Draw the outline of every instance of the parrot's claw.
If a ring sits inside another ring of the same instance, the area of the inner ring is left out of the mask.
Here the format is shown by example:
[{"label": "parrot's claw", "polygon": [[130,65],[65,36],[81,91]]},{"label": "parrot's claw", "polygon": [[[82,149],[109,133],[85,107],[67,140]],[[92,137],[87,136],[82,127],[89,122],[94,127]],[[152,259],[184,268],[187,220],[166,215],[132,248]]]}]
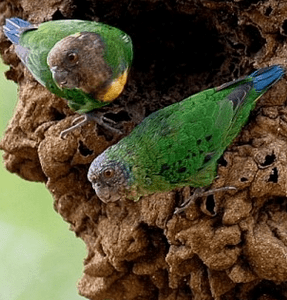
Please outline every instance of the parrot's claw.
[{"label": "parrot's claw", "polygon": [[72,121],[72,126],[67,129],[63,130],[60,134],[60,137],[63,139],[71,132],[80,127],[84,125],[88,122],[92,120],[95,120],[99,125],[112,132],[117,134],[121,134],[123,133],[119,130],[109,125],[108,123],[114,124],[118,124],[115,121],[105,117],[104,116],[96,117],[91,114],[87,113],[87,114],[79,116]]},{"label": "parrot's claw", "polygon": [[116,134],[122,134],[122,130],[121,132],[120,130],[115,128],[110,125],[109,124],[109,123],[113,124],[117,124],[117,122],[115,122],[115,121],[104,116],[101,116],[96,118],[96,122],[101,126],[109,131],[110,131]]},{"label": "parrot's claw", "polygon": [[104,116],[102,118],[103,123],[105,121],[115,125],[116,124],[117,124],[115,121]]},{"label": "parrot's claw", "polygon": [[69,133],[82,126],[89,121],[89,117],[87,115],[83,115],[83,116],[78,117],[72,121],[72,126],[67,129],[63,130],[60,134],[61,139],[64,139],[67,135]]},{"label": "parrot's claw", "polygon": [[88,117],[86,115],[82,115],[78,117],[73,120],[72,123],[73,126],[77,124],[80,125],[80,124],[85,125],[81,123],[85,122],[84,123],[88,121]]},{"label": "parrot's claw", "polygon": [[197,198],[211,195],[216,192],[219,192],[229,190],[236,190],[236,188],[231,186],[226,186],[228,187],[224,187],[212,189],[208,191],[204,191],[204,189],[202,188],[197,188],[194,192],[192,196],[190,197],[183,203],[178,207],[175,209],[174,214],[178,214],[182,212],[188,208],[190,206],[195,203],[195,201]]},{"label": "parrot's claw", "polygon": [[101,125],[108,130],[116,134],[119,134],[120,135],[124,133],[120,130],[108,125],[109,124],[103,123],[105,124],[99,124]]}]

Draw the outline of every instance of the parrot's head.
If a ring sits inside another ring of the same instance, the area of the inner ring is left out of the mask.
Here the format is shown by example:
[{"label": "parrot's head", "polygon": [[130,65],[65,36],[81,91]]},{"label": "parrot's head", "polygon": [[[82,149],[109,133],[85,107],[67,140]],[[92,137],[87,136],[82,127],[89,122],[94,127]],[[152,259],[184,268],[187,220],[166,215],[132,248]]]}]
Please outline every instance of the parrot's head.
[{"label": "parrot's head", "polygon": [[120,199],[130,188],[131,176],[130,168],[122,162],[118,161],[115,159],[109,159],[106,154],[113,146],[109,148],[96,158],[95,158],[90,167],[88,173],[88,179],[91,183],[93,188],[100,199],[101,200],[106,203],[110,202],[114,202]]},{"label": "parrot's head", "polygon": [[112,71],[105,61],[104,56],[104,44],[99,35],[91,32],[81,32],[66,37],[56,43],[49,53],[47,59],[47,63],[50,69],[53,79],[59,88],[64,89],[80,89],[87,93],[91,94],[96,93],[97,89],[108,81],[109,81],[112,75]]}]

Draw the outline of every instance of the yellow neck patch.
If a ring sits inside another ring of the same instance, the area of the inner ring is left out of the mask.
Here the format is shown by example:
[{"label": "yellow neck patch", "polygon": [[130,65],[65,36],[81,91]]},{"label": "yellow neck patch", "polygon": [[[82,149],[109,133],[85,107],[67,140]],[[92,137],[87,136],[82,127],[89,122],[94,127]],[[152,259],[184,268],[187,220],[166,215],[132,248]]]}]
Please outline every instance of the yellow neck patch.
[{"label": "yellow neck patch", "polygon": [[106,89],[98,94],[98,97],[101,101],[106,102],[110,102],[119,96],[121,92],[122,92],[127,80],[127,69],[124,73],[113,81],[111,83]]}]

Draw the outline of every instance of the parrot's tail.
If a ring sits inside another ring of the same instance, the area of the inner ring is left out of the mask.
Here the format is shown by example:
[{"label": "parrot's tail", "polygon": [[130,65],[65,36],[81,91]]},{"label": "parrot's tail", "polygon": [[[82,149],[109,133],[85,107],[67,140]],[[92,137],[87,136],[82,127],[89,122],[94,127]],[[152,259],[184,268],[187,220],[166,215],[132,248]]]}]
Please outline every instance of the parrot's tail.
[{"label": "parrot's tail", "polygon": [[256,71],[249,75],[248,77],[252,79],[254,89],[259,93],[263,93],[269,88],[277,82],[285,74],[285,70],[282,66],[278,65],[274,65],[272,66],[263,68]]},{"label": "parrot's tail", "polygon": [[[273,85],[279,80],[280,80],[285,73],[285,69],[279,65],[273,65],[273,66],[262,68],[257,70],[245,78],[234,81],[238,86],[228,95],[227,99],[233,103],[233,108],[234,110],[232,120],[229,129],[227,130],[226,141],[230,142],[237,136],[241,129],[248,119],[251,110],[254,109],[257,100]],[[223,87],[229,86],[233,83],[227,83]]]},{"label": "parrot's tail", "polygon": [[33,25],[27,21],[21,20],[23,19],[17,18],[16,17],[14,18],[6,19],[6,23],[3,27],[4,33],[9,40],[14,44],[18,44],[21,33],[30,29],[34,29],[35,27],[35,25]]}]

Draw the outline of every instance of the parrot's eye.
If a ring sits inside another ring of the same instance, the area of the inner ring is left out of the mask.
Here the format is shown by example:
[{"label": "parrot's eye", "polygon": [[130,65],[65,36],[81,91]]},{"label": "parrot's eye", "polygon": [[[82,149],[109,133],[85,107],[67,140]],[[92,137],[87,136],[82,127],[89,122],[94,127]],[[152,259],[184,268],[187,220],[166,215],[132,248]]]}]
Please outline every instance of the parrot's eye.
[{"label": "parrot's eye", "polygon": [[113,177],[115,172],[114,171],[114,170],[110,168],[105,170],[104,170],[103,174],[105,178],[109,178],[108,179]]},{"label": "parrot's eye", "polygon": [[72,52],[68,54],[67,57],[69,61],[69,62],[74,63],[76,63],[78,60],[78,54],[74,52]]}]

